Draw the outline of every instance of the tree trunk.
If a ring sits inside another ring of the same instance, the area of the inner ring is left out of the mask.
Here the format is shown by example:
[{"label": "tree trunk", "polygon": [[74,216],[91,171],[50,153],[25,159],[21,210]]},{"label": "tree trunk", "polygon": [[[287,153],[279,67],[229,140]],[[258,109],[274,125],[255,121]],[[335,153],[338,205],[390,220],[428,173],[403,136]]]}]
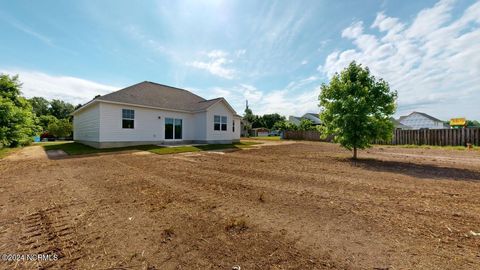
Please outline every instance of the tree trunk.
[{"label": "tree trunk", "polygon": [[353,159],[356,160],[357,158],[357,148],[355,147],[352,149],[354,150],[353,155]]}]

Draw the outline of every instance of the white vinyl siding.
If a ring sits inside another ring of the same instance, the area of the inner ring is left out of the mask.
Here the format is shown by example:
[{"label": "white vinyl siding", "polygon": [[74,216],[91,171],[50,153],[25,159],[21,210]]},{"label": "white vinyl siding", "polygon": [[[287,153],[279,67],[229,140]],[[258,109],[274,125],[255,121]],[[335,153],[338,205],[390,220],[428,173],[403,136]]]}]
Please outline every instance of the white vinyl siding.
[{"label": "white vinyl siding", "polygon": [[[234,112],[231,111],[223,101],[222,101],[210,107],[207,111],[207,141],[217,141],[240,140],[240,129],[236,127],[234,131],[230,128],[228,124],[229,119],[235,121],[235,126],[238,127],[240,126],[240,118],[234,116]],[[215,130],[215,116],[220,116],[220,130]],[[225,130],[222,131],[222,123],[225,124]],[[222,116],[225,117],[223,122],[222,121]]]},{"label": "white vinyl siding", "polygon": [[74,136],[74,140],[85,141],[93,141],[98,142],[100,135],[99,136],[100,130],[100,113],[99,106],[98,102],[97,104],[93,104],[75,114],[73,118],[73,126],[74,130],[73,134]]},{"label": "white vinyl siding", "polygon": [[445,128],[443,122],[439,121],[434,121],[434,120],[417,113],[414,113],[404,118],[399,122],[402,124],[410,127],[413,129],[420,129],[424,128],[433,129],[441,129]]},{"label": "white vinyl siding", "polygon": [[[75,113],[74,118],[74,139],[78,141],[108,142],[138,142],[161,143],[165,142],[165,118],[181,119],[182,125],[181,140],[186,141],[213,142],[226,142],[240,139],[240,118],[235,116],[223,101],[215,104],[203,112],[191,113],[176,112],[140,107],[142,106],[114,104],[105,102],[95,103],[84,109]],[[123,109],[134,111],[134,129],[122,129]],[[214,131],[214,115],[220,116],[220,131]],[[225,117],[226,130],[222,131],[222,119],[221,115]],[[232,128],[227,124],[231,122]]]},{"label": "white vinyl siding", "polygon": [[[192,140],[195,136],[195,132],[193,120],[193,115],[189,113],[183,113],[131,106],[119,105],[115,104],[103,103],[101,105],[101,113],[100,140],[103,142],[108,142],[143,141],[156,141],[160,142],[164,141],[164,136],[165,118],[171,118],[182,119],[182,134],[183,140]],[[122,109],[130,109],[135,111],[135,123],[134,129],[122,129]]]}]

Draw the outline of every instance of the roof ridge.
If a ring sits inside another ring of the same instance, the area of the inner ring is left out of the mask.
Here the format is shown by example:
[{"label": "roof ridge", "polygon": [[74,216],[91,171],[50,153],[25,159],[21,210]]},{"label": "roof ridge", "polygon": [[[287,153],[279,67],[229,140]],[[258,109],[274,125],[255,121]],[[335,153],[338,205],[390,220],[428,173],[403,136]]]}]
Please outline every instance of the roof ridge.
[{"label": "roof ridge", "polygon": [[199,103],[203,102],[207,102],[215,100],[224,99],[224,97],[217,97],[219,98],[207,99],[197,102]]}]

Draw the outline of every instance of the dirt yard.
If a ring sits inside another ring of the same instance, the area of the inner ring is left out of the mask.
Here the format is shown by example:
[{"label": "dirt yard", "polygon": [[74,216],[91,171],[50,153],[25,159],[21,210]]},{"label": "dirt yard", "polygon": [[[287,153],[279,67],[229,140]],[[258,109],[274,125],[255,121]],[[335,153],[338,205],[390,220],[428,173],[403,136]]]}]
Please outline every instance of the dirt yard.
[{"label": "dirt yard", "polygon": [[0,254],[56,254],[59,259],[55,261],[0,261],[0,269],[230,269],[238,265],[243,270],[262,269],[480,269],[480,152],[425,149],[407,149],[380,147],[360,152],[361,160],[355,163],[349,160],[350,154],[335,145],[323,143],[293,143],[225,153],[197,153],[170,155],[157,155],[143,152],[49,160],[39,146],[29,147],[0,161]]}]

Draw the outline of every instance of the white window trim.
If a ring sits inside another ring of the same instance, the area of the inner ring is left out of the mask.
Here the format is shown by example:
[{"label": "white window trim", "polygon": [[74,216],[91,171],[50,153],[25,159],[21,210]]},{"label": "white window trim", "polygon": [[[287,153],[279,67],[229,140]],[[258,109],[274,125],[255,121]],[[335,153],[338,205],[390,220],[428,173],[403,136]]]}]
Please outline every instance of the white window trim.
[{"label": "white window trim", "polygon": [[[128,130],[135,129],[135,110],[133,109],[128,109],[122,108],[122,112],[121,110],[122,115],[122,119],[121,126],[122,124],[122,129]],[[124,128],[123,125],[123,120],[132,120],[133,122],[133,128]],[[133,118],[127,118],[123,116],[123,112],[124,110],[133,111]]]},{"label": "white window trim", "polygon": [[[227,132],[228,130],[228,116],[222,115],[214,115],[213,120],[213,128],[214,132]],[[219,124],[219,130],[215,129],[215,124]],[[222,124],[224,124],[226,125],[226,129],[224,130],[222,130]],[[220,119],[219,122],[216,122],[215,119],[217,116]],[[222,118],[225,118],[225,122],[222,122]]]}]

